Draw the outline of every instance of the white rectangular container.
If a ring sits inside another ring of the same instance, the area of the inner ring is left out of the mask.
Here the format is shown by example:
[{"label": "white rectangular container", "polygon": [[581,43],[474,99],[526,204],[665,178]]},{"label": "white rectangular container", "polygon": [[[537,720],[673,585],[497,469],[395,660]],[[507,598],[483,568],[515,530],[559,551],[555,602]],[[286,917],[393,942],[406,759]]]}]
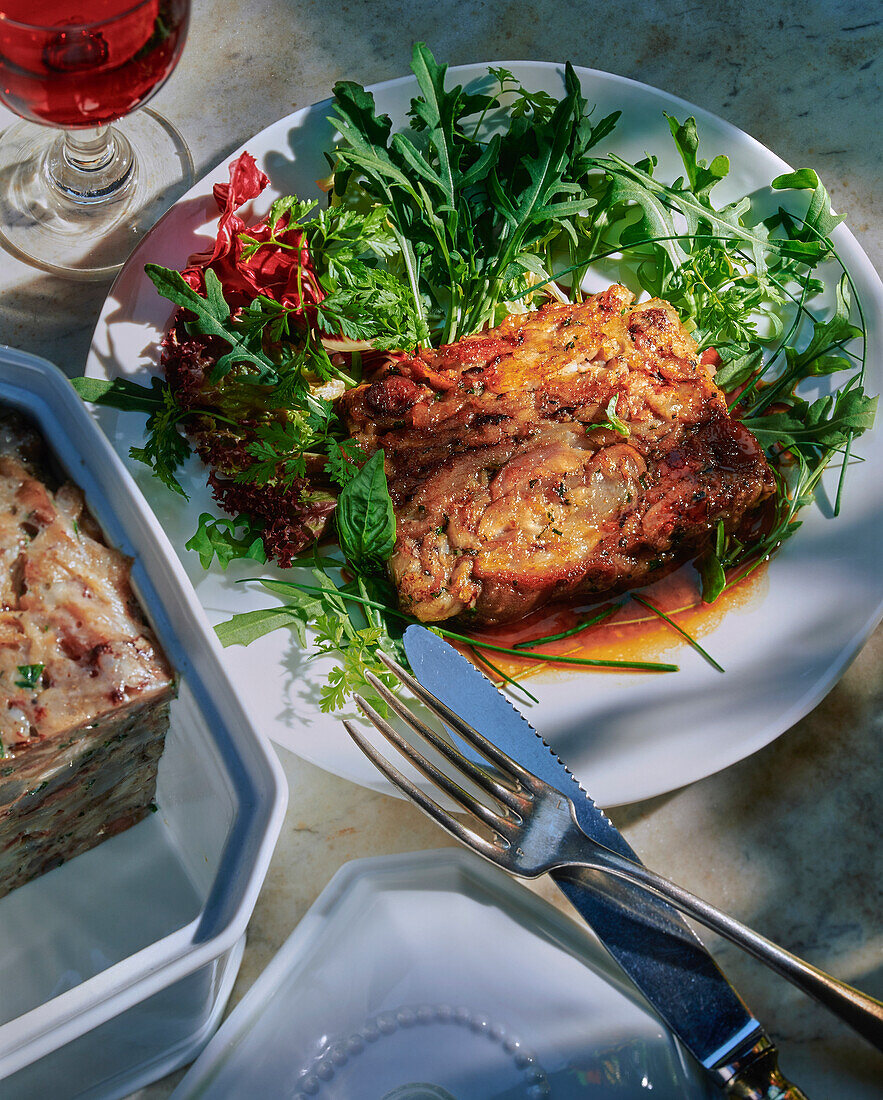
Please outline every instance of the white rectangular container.
[{"label": "white rectangular container", "polygon": [[282,822],[288,790],[276,756],[256,732],[221,667],[219,644],[173,551],[136,485],[63,375],[47,361],[0,346],[0,404],[22,411],[37,425],[65,473],[79,485],[108,542],[133,559],[132,582],[140,602],[179,678],[179,697],[172,703],[171,726],[159,768],[155,812],[136,826],[0,899],[0,1095],[6,1100],[118,1098],[192,1060],[216,1029],[239,965],[245,933]]}]

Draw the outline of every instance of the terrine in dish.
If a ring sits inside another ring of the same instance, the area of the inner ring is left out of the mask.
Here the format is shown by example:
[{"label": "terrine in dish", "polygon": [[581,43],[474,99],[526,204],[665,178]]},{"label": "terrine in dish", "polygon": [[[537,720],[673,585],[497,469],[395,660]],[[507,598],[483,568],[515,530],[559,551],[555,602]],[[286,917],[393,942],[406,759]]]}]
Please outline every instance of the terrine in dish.
[{"label": "terrine in dish", "polygon": [[81,490],[69,481],[56,482],[40,436],[16,415],[0,411],[0,896],[138,822],[155,807],[156,773],[169,721],[169,703],[174,694],[174,675],[150,630],[131,590],[129,560],[106,542],[87,509]]}]

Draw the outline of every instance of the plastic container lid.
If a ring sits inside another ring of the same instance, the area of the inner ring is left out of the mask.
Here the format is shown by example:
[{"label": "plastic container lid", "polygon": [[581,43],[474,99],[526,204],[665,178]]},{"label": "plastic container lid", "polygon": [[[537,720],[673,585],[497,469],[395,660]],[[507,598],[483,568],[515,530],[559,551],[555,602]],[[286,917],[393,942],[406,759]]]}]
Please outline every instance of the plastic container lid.
[{"label": "plastic container lid", "polygon": [[607,956],[588,931],[477,857],[456,849],[353,861],[338,873],[176,1089],[172,1100],[218,1100],[238,1095],[325,1100],[565,1100],[587,1097],[615,1100],[643,1095],[679,1100],[707,1095],[704,1080],[665,1028],[616,977]]}]

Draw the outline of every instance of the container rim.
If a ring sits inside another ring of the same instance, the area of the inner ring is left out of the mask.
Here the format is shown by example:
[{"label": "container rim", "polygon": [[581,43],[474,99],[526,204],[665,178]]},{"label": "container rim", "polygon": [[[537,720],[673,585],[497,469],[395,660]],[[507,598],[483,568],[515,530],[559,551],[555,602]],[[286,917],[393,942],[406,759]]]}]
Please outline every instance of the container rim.
[{"label": "container rim", "polygon": [[[136,484],[61,370],[47,360],[0,344],[0,401],[28,415],[46,435],[49,445],[71,478],[83,489],[90,507],[112,542],[134,548],[133,575],[143,599],[149,601],[154,626],[179,675],[186,679],[199,708],[208,713],[210,733],[220,742],[220,757],[237,800],[236,818],[222,852],[209,894],[194,920],[29,1011],[0,1026],[0,1079],[26,1066],[205,965],[231,949],[243,935],[260,891],[285,814],[288,790],[281,764],[270,746],[255,729],[238,694],[222,669],[220,644],[167,537]],[[160,568],[176,590],[175,608],[166,608],[152,579]]]}]

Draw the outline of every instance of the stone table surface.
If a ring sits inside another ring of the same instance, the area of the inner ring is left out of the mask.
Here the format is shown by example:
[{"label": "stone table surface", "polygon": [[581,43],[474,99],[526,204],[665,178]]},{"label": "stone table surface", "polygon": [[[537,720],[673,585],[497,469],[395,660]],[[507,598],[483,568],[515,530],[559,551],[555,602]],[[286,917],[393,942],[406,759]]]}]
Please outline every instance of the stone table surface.
[{"label": "stone table surface", "polygon": [[[426,40],[439,58],[453,64],[485,60],[530,59],[573,62],[644,81],[701,105],[747,131],[792,164],[815,166],[877,269],[882,255],[880,122],[883,14],[873,0],[722,0],[715,4],[628,0],[604,7],[586,2],[487,0],[202,0],[196,8],[184,60],[152,104],[182,131],[201,175],[262,127],[297,108],[326,97],[334,80],[380,81],[406,72],[413,41]],[[814,712],[757,755],[679,791],[615,810],[611,816],[646,862],[824,968],[883,997],[880,731],[883,633],[879,628],[838,684]],[[356,857],[439,847],[444,835],[409,805],[329,775],[281,750],[290,789],[289,811],[253,920],[231,1007],[240,999],[341,864]],[[728,945],[714,944],[718,959],[780,1046],[782,1066],[815,1100],[860,1100],[880,1095],[883,1060],[798,992]],[[41,273],[0,252],[0,342],[45,355],[73,374],[81,373],[107,284],[72,283]],[[141,1100],[159,1100],[171,1093],[180,1073],[140,1091]],[[559,905],[552,887],[539,891]]]}]

